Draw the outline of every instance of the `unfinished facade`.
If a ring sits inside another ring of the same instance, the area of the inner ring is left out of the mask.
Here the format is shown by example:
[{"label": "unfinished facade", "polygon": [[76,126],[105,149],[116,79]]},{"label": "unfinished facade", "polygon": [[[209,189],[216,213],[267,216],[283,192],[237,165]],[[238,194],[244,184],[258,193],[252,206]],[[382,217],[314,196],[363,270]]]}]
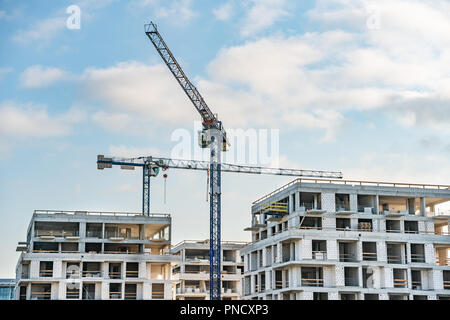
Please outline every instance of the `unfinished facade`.
[{"label": "unfinished facade", "polygon": [[442,211],[450,202],[450,186],[397,184],[355,181],[298,179],[255,202],[252,207],[252,225],[245,230],[252,232],[252,243],[241,250],[244,260],[244,299],[309,300],[404,300],[408,299],[429,300],[450,298],[450,259],[449,212]]},{"label": "unfinished facade", "polygon": [[[210,247],[209,240],[203,241],[184,241],[174,246],[171,253],[179,255],[181,262],[173,267],[173,276],[175,280],[178,280],[175,291],[175,300],[209,300],[210,295],[209,286],[209,257]],[[232,242],[228,241],[221,243],[222,257],[221,265],[222,269],[221,295],[223,300],[236,300],[241,298],[242,286],[241,282],[243,273],[243,264],[238,250],[246,243],[240,242]]]},{"label": "unfinished facade", "polygon": [[153,214],[149,216],[132,213],[45,211],[36,210],[33,215],[28,229],[26,242],[19,243],[17,250],[22,251],[16,269],[16,283],[15,299],[42,299],[63,300],[67,299],[86,300],[99,299],[103,300],[144,299],[171,299],[173,282],[171,278],[171,265],[177,262],[178,257],[170,254],[171,236],[171,217],[167,214]]}]

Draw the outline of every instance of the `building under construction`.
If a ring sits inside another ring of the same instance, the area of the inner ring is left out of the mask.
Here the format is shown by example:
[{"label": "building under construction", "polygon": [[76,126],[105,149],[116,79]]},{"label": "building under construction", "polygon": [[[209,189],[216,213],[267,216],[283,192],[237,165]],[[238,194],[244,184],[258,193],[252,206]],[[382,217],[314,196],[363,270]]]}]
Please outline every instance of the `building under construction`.
[{"label": "building under construction", "polygon": [[[172,253],[180,256],[180,263],[174,266],[173,271],[173,279],[176,281],[175,300],[210,300],[209,279],[210,265],[209,261],[210,249],[210,244],[208,239],[203,241],[183,241],[173,247]],[[242,288],[243,262],[239,250],[247,243],[232,241],[222,241],[221,246],[222,267],[221,274],[221,292],[222,300],[237,300],[241,298],[242,294]]]},{"label": "building under construction", "polygon": [[450,299],[450,261],[449,212],[440,212],[439,207],[450,200],[450,186],[332,180],[297,179],[253,203],[251,226],[245,230],[252,233],[252,243],[241,250],[244,260],[244,299],[309,300],[421,300]]},{"label": "building under construction", "polygon": [[90,300],[99,299],[103,300],[144,299],[172,299],[173,282],[171,268],[178,260],[177,256],[170,254],[171,236],[171,216],[167,214],[158,214],[146,215],[131,213],[68,211],[45,211],[35,210],[27,231],[27,241],[19,244],[18,251],[22,251],[16,269],[16,285],[15,298],[27,300],[54,300],[77,299]]}]

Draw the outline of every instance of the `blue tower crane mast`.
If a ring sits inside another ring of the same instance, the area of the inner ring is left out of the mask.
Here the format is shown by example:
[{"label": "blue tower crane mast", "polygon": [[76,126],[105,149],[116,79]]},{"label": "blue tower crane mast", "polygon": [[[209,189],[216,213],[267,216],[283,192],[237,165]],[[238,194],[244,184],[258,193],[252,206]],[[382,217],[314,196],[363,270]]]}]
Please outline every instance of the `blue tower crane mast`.
[{"label": "blue tower crane mast", "polygon": [[221,286],[220,280],[221,242],[221,150],[226,151],[228,143],[226,137],[226,133],[221,123],[212,112],[201,95],[185,74],[168,47],[159,33],[155,24],[152,22],[144,26],[146,34],[168,67],[199,113],[202,119],[204,142],[203,147],[210,147],[210,162],[209,166],[210,182],[210,300],[220,300]]}]

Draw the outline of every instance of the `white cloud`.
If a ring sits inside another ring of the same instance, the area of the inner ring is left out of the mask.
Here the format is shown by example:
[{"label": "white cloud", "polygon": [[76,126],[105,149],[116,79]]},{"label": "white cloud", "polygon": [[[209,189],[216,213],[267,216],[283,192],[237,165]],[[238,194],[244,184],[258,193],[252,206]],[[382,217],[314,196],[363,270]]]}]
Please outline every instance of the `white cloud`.
[{"label": "white cloud", "polygon": [[111,129],[136,131],[149,129],[149,123],[158,128],[175,125],[186,124],[186,119],[193,120],[198,117],[194,108],[167,68],[163,64],[151,66],[135,62],[122,62],[114,66],[102,69],[94,68],[85,70],[83,77],[87,98],[104,102],[108,111],[101,112],[94,114],[94,120]]},{"label": "white cloud", "polygon": [[0,134],[2,138],[10,140],[17,138],[41,138],[67,135],[72,132],[72,128],[74,124],[78,123],[84,119],[84,113],[78,109],[73,108],[65,113],[55,116],[50,116],[44,106],[29,104],[20,104],[10,101],[0,102]]},{"label": "white cloud", "polygon": [[246,37],[254,35],[259,32],[271,26],[276,22],[285,17],[289,15],[287,8],[287,0],[250,0],[250,7],[247,12],[243,22],[242,21],[241,35]]},{"label": "white cloud", "polygon": [[49,86],[54,83],[64,79],[68,76],[65,71],[57,68],[51,67],[44,67],[40,65],[35,65],[27,68],[20,76],[21,86],[27,88],[38,88],[45,87]]},{"label": "white cloud", "polygon": [[213,9],[213,13],[216,19],[223,21],[227,21],[228,20],[232,17],[234,9],[233,10],[233,6],[231,2],[228,2],[221,5],[221,6],[215,9]]},{"label": "white cloud", "polygon": [[40,46],[48,44],[50,41],[64,30],[66,26],[66,17],[55,17],[41,20],[34,23],[27,29],[18,31],[14,34],[12,39],[16,42],[24,45],[31,44],[36,44],[36,43]]}]

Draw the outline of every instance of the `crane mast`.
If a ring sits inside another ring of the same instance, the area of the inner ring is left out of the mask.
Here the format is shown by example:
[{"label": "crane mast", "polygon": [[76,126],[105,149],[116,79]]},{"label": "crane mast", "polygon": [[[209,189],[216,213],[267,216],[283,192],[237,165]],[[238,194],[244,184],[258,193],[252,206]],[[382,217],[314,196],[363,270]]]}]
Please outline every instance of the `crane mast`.
[{"label": "crane mast", "polygon": [[221,177],[220,164],[221,162],[220,153],[222,149],[225,151],[227,147],[226,133],[221,123],[212,112],[201,95],[185,74],[168,47],[159,33],[155,24],[152,22],[144,26],[146,34],[163,60],[166,64],[201,116],[203,128],[202,136],[207,138],[202,138],[203,143],[202,147],[210,147],[210,254],[210,300],[220,300],[221,290],[221,246],[220,242],[221,224]]}]

